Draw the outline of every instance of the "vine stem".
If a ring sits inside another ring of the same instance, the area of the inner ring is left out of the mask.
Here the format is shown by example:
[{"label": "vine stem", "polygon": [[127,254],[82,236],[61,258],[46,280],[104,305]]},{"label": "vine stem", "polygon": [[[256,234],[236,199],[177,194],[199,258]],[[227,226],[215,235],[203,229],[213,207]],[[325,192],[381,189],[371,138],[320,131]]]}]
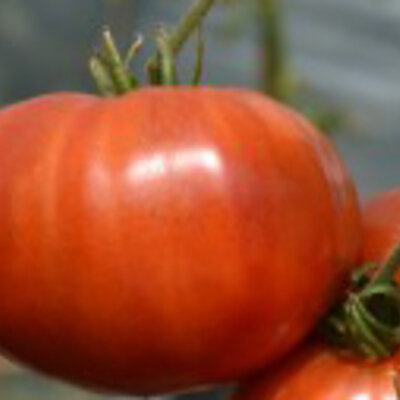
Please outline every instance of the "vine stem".
[{"label": "vine stem", "polygon": [[259,0],[259,14],[262,32],[263,52],[263,87],[266,93],[280,100],[286,100],[288,96],[287,74],[287,62],[285,48],[285,44],[283,24],[279,0]]},{"label": "vine stem", "polygon": [[399,269],[400,261],[400,244],[398,244],[392,251],[390,255],[386,264],[386,268],[382,268],[374,279],[374,282],[378,283],[379,282],[385,282],[396,279],[395,278],[395,276]]},{"label": "vine stem", "polygon": [[[168,45],[172,55],[177,55],[181,50],[186,41],[191,35],[201,24],[203,20],[216,2],[218,0],[198,0],[181,20],[176,29],[171,32],[168,37]],[[147,69],[150,81],[153,84],[157,84],[161,82],[160,74],[161,76],[160,55],[158,51],[153,54],[147,63]]]}]

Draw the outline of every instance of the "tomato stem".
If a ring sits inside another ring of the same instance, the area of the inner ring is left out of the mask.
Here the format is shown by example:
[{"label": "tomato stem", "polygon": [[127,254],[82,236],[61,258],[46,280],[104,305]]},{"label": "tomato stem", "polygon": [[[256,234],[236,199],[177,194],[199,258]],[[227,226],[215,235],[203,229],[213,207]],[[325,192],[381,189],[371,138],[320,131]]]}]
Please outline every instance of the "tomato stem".
[{"label": "tomato stem", "polygon": [[200,24],[197,30],[196,43],[195,60],[195,64],[193,76],[191,83],[191,84],[195,86],[200,84],[202,76],[203,70],[203,62],[204,52],[205,46],[203,38],[203,34],[202,25]]},{"label": "tomato stem", "polygon": [[130,70],[130,63],[142,45],[142,39],[140,38],[131,45],[126,57],[122,57],[116,45],[110,30],[108,27],[104,27],[102,37],[102,49],[90,59],[89,65],[91,73],[98,88],[101,94],[105,96],[114,96],[123,94],[133,90],[139,86],[139,81]]},{"label": "tomato stem", "polygon": [[400,289],[395,280],[395,276],[400,267],[400,242],[394,249],[385,263],[379,268],[370,263],[354,274],[353,279],[353,287],[343,302],[336,306],[331,314],[323,323],[324,331],[340,343],[370,358],[378,359],[388,357],[400,346]]},{"label": "tomato stem", "polygon": [[177,76],[175,55],[172,50],[170,41],[168,35],[165,30],[160,30],[160,33],[157,38],[157,42],[160,54],[161,68],[161,85],[174,85],[178,84],[178,80]]},{"label": "tomato stem", "polygon": [[[195,30],[198,29],[204,19],[217,0],[198,0],[181,20],[178,25],[178,27],[169,35],[169,46],[171,53],[175,56],[177,56],[185,43]],[[153,84],[162,84],[162,57],[158,48],[158,50],[148,61],[146,66],[150,82]]]},{"label": "tomato stem", "polygon": [[[156,39],[157,45],[157,50],[146,64],[149,79],[151,84],[160,85],[178,85],[176,58],[186,41],[197,28],[198,33],[196,47],[195,66],[192,81],[192,85],[196,85],[201,81],[204,46],[202,38],[201,27],[203,20],[217,0],[198,0],[181,20],[175,30],[167,34],[164,29],[160,29]],[[104,96],[118,96],[133,90],[140,85],[138,79],[130,70],[130,64],[143,44],[142,37],[133,43],[125,57],[121,56],[109,29],[104,28],[102,38],[102,50],[90,58],[89,68],[100,93]]]},{"label": "tomato stem", "polygon": [[400,267],[400,242],[393,250],[383,268],[379,270],[377,276],[372,280],[376,283],[382,282],[384,283],[390,281],[395,281],[395,277]]},{"label": "tomato stem", "polygon": [[109,64],[109,68],[111,76],[118,94],[122,94],[127,92],[132,89],[131,80],[129,76],[129,72],[127,69],[117,48],[111,33],[109,29],[105,28],[103,32],[104,48],[104,52],[102,56],[105,65]]},{"label": "tomato stem", "polygon": [[283,24],[279,0],[259,0],[259,14],[262,32],[262,39],[264,46],[263,58],[262,62],[263,68],[263,81],[264,91],[268,94],[278,99],[286,101],[290,98],[291,86],[288,81],[288,70],[287,59],[285,49],[285,39],[283,29]]},{"label": "tomato stem", "polygon": [[100,59],[98,56],[92,56],[89,62],[89,66],[92,76],[100,94],[105,97],[111,97],[115,96],[116,92],[114,82],[107,68]]}]

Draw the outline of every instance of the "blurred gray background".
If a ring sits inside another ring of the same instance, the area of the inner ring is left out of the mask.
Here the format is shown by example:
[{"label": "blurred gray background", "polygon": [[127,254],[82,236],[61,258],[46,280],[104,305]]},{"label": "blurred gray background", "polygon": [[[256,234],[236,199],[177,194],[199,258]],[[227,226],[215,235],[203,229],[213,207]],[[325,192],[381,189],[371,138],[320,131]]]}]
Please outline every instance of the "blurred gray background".
[{"label": "blurred gray background", "polygon": [[[319,108],[331,107],[338,111],[343,119],[332,136],[355,177],[363,197],[400,183],[400,128],[400,0],[287,0],[282,3],[289,63],[294,76]],[[20,0],[0,0],[0,104],[7,104],[50,91],[71,90],[95,91],[86,68],[86,60],[98,40],[101,27],[106,23],[111,26],[119,42],[126,46],[140,31],[151,37],[159,21],[172,25],[190,4],[190,0]],[[217,7],[206,25],[207,51],[205,81],[210,84],[247,86],[256,89],[261,87],[260,56],[264,50],[257,22],[255,0],[237,0],[226,5]],[[0,400],[56,399],[84,400],[105,398],[71,388],[2,362],[0,366]],[[188,48],[182,57],[181,64],[184,75],[190,71],[192,58]],[[208,399],[212,394],[196,395]],[[152,49],[146,48],[143,57]]]}]

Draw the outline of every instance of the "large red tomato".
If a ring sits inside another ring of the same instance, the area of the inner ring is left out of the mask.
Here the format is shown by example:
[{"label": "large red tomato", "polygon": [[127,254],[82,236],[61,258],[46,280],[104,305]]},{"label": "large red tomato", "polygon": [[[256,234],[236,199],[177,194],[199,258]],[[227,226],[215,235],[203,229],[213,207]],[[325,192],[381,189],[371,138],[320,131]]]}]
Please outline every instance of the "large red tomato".
[{"label": "large red tomato", "polygon": [[[322,343],[310,343],[292,356],[274,371],[267,371],[243,385],[235,396],[235,400],[327,400],[331,399],[346,400],[397,400],[400,393],[400,363],[400,351],[396,352],[393,356],[378,362],[373,362]],[[396,189],[379,196],[367,203],[364,210],[364,260],[379,262],[385,260],[396,245],[400,240],[400,189]],[[396,392],[396,381],[398,387]]]},{"label": "large red tomato", "polygon": [[357,200],[353,184],[331,145],[298,115],[260,95],[238,90],[176,88],[172,89],[145,89],[111,100],[76,94],[53,94],[4,109],[0,114],[0,347],[9,355],[44,372],[92,388],[138,394],[181,390],[202,384],[234,380],[282,356],[302,338],[335,298],[358,255],[360,234]]}]

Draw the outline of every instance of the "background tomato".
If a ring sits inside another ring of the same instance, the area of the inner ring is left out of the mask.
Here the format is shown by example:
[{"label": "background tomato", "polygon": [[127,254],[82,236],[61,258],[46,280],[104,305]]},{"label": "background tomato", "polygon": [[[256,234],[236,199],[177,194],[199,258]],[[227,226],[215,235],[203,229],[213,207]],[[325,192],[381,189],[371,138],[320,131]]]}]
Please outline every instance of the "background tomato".
[{"label": "background tomato", "polygon": [[0,346],[9,355],[44,372],[91,388],[137,394],[180,390],[207,383],[235,380],[282,356],[305,335],[337,295],[348,272],[358,257],[360,232],[357,199],[352,182],[331,145],[298,115],[258,94],[235,90],[177,88],[173,89],[145,89],[114,99],[104,99],[78,94],[54,94],[7,108],[0,113]]},{"label": "background tomato", "polygon": [[365,208],[364,212],[367,217],[364,222],[364,260],[376,261],[385,259],[390,251],[400,240],[400,188],[395,188],[390,191],[383,193],[365,204]]},{"label": "background tomato", "polygon": [[[248,382],[237,393],[234,400],[326,400],[330,399],[351,400],[395,400],[399,398],[395,388],[395,380],[400,378],[400,351],[387,359],[376,363],[322,343],[311,343],[293,355],[278,368],[274,371],[268,371]],[[364,210],[364,261],[381,262],[387,258],[400,239],[400,189],[394,189],[373,199],[366,204]]]},{"label": "background tomato", "polygon": [[332,399],[345,400],[398,400],[395,389],[394,380],[400,371],[400,354],[393,358],[379,363],[374,363],[343,353],[324,344],[317,344],[313,343],[295,354],[276,371],[269,372],[250,381],[234,396],[234,400],[328,400]]}]

